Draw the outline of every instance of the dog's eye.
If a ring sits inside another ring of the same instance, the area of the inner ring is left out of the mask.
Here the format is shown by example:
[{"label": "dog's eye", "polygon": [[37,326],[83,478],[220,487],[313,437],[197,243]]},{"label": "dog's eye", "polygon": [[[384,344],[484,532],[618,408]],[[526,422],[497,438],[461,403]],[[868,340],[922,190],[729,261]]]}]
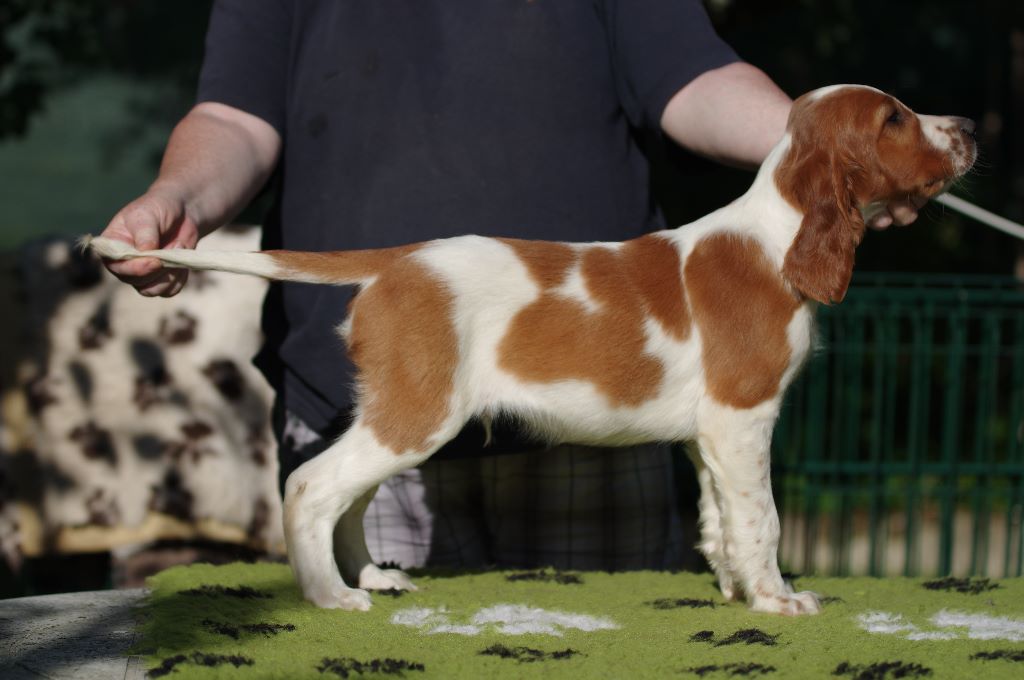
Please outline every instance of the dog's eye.
[{"label": "dog's eye", "polygon": [[903,122],[903,118],[902,113],[898,108],[887,118],[886,123],[889,125],[899,125]]}]

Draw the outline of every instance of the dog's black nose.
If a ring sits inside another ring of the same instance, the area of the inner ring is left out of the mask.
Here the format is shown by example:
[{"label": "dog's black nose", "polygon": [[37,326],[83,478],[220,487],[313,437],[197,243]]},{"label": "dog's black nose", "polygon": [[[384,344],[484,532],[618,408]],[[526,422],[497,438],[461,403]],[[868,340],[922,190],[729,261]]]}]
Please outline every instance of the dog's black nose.
[{"label": "dog's black nose", "polygon": [[955,117],[954,119],[960,131],[970,137],[974,138],[976,131],[976,123],[971,119],[963,117]]}]

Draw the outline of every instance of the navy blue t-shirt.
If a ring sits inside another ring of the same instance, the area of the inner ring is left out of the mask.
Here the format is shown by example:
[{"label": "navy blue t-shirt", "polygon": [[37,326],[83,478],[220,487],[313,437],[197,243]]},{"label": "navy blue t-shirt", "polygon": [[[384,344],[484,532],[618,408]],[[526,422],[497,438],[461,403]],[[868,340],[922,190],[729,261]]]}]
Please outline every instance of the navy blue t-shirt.
[{"label": "navy blue t-shirt", "polygon": [[[465,234],[576,241],[622,240],[665,226],[651,197],[647,162],[636,141],[639,129],[656,130],[667,101],[697,75],[737,60],[733,51],[715,34],[699,0],[217,0],[211,18],[197,99],[223,103],[259,116],[278,130],[284,142],[274,206],[265,222],[264,247],[317,251],[388,246]],[[320,431],[351,405],[352,370],[334,329],[344,317],[351,289],[285,283],[271,289],[264,316],[269,348],[260,361],[289,409]]]}]

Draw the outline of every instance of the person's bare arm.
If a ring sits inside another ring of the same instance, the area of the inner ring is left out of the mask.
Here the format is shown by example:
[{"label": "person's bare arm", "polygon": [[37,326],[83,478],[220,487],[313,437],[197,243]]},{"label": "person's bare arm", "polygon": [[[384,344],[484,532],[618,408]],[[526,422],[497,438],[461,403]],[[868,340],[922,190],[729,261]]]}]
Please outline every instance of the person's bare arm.
[{"label": "person's bare arm", "polygon": [[737,62],[705,73],[690,82],[671,98],[662,115],[661,125],[664,132],[672,139],[686,149],[724,164],[753,169],[759,166],[770,150],[784,134],[792,101],[765,73],[750,64]]},{"label": "person's bare arm", "polygon": [[[665,108],[661,120],[662,129],[674,141],[690,151],[728,165],[754,169],[761,164],[771,149],[784,135],[792,100],[762,70],[743,62],[736,62],[702,74],[676,93]],[[871,220],[870,227],[885,228],[892,224],[905,225],[914,221],[924,200],[913,200],[893,204]]]},{"label": "person's bare arm", "polygon": [[[199,239],[236,216],[267,181],[280,156],[281,140],[275,129],[260,118],[223,104],[203,103],[193,108],[178,124],[170,137],[157,179],[145,194],[124,207],[114,217],[101,235],[127,242],[140,250],[164,248],[194,248]],[[162,268],[158,260],[145,258],[122,262],[107,262],[109,270],[147,296],[172,296],[181,290],[187,277],[186,270]]]}]

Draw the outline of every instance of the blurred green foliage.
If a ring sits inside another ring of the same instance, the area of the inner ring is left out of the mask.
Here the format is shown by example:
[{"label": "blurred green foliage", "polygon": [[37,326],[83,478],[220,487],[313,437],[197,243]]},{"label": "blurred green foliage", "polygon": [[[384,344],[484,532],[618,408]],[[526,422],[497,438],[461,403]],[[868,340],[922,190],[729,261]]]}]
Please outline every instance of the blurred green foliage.
[{"label": "blurred green foliage", "polygon": [[202,42],[211,1],[193,0],[182,3],[155,2],[150,0],[5,0],[0,6],[0,137],[25,134],[33,118],[44,109],[49,94],[97,74],[116,74],[140,81],[158,81],[176,88],[178,97],[170,106],[142,106],[134,112],[149,123],[180,115],[184,96],[193,90],[202,54]]}]

